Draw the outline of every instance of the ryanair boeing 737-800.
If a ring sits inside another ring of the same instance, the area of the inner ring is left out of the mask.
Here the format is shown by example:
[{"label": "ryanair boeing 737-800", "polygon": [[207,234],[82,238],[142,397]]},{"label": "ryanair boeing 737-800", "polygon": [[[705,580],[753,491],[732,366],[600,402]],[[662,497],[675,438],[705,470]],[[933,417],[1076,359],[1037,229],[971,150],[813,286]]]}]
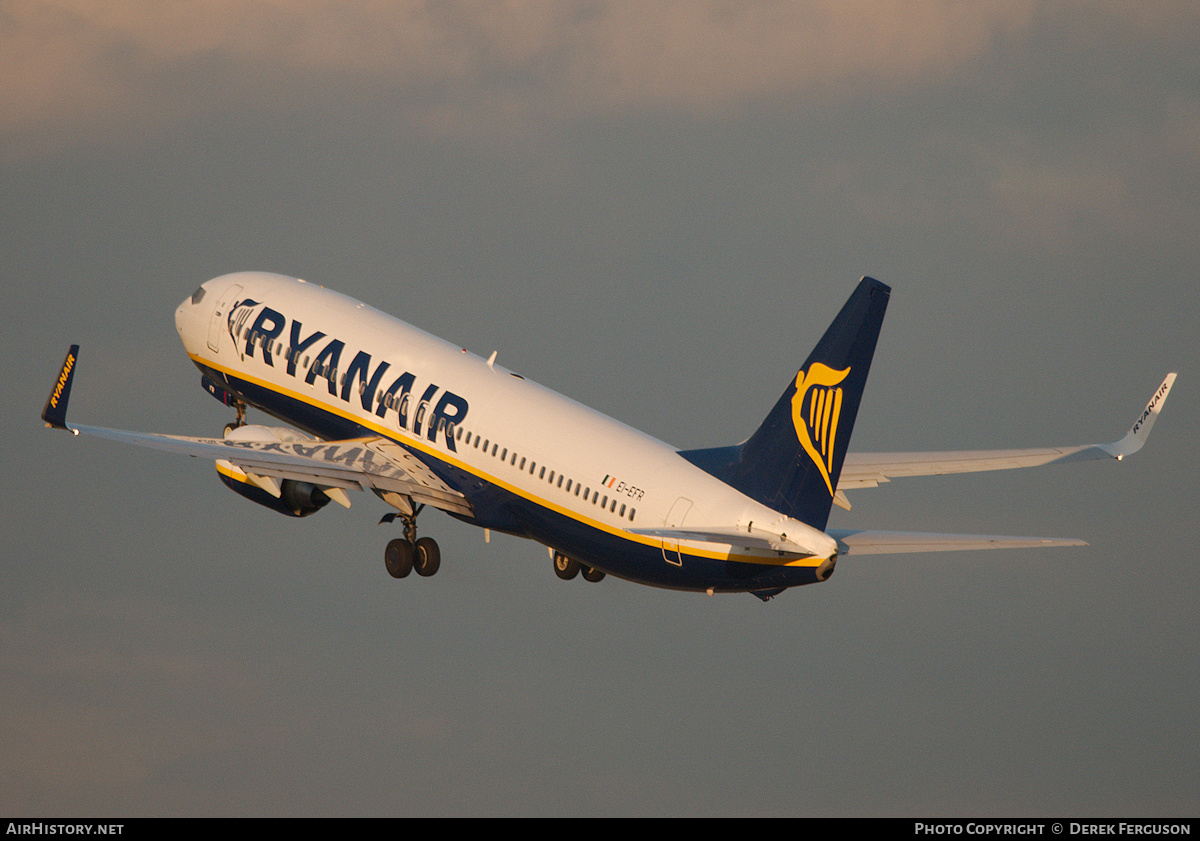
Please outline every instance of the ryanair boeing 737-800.
[{"label": "ryanair boeing 737-800", "polygon": [[[850,508],[845,492],[908,476],[1004,469],[1130,455],[1142,447],[1175,379],[1169,374],[1124,437],[1110,444],[1023,450],[926,453],[848,454],[848,447],[891,289],[864,277],[757,431],[739,445],[683,452],[495,365],[495,354],[485,360],[357,301],[316,285],[274,274],[246,272],[204,282],[175,312],[176,328],[205,388],[237,413],[221,438],[179,437],[68,424],[66,413],[79,347],[71,347],[41,416],[49,427],[215,460],[220,480],[241,495],[289,516],[306,517],[331,502],[350,507],[349,491],[372,491],[391,508],[382,521],[400,523],[404,533],[385,547],[385,568],[395,577],[435,574],[441,561],[437,542],[417,535],[416,518],[427,504],[483,528],[528,538],[547,546],[558,576],[596,581],[608,574],[643,584],[682,590],[752,593],[765,600],[790,587],[825,581],[842,555],[1081,545],[1079,540],[827,529],[832,504]],[[291,426],[279,427],[245,424],[245,407],[255,407]]]}]

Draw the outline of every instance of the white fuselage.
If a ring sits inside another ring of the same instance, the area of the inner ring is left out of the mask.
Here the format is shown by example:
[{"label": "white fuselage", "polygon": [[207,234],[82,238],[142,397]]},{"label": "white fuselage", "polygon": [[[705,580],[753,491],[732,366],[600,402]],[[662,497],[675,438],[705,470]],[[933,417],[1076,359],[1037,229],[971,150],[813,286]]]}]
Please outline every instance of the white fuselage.
[{"label": "white fuselage", "polygon": [[[747,589],[728,585],[727,565],[811,571],[837,550],[834,539],[751,499],[680,457],[674,448],[477,356],[348,297],[303,281],[268,273],[238,273],[206,282],[199,301],[185,300],[176,311],[176,325],[191,360],[248,403],[325,439],[384,436],[408,448],[472,503],[477,524],[530,537],[618,575],[658,585],[688,589]],[[750,529],[751,525],[794,536],[813,551],[807,558],[782,552],[634,533],[657,528]],[[638,570],[657,562],[663,569]],[[623,555],[606,561],[597,554]]]}]

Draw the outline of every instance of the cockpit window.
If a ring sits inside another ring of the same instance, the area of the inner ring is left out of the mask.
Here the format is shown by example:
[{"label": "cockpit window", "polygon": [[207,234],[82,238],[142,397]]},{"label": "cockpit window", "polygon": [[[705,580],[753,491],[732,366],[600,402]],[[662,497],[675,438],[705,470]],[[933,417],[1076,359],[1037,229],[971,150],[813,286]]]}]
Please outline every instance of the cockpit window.
[{"label": "cockpit window", "polygon": [[196,304],[200,303],[204,297],[206,291],[204,287],[200,286],[195,291],[191,297],[191,303]]}]

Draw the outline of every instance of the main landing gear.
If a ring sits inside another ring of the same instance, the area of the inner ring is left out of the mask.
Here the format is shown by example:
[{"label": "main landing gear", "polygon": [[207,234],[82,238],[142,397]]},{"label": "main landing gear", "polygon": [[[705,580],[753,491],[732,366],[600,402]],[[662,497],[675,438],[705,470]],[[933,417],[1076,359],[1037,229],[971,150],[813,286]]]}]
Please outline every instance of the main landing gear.
[{"label": "main landing gear", "polygon": [[440,550],[435,540],[427,536],[414,541],[403,538],[397,538],[389,542],[385,550],[385,565],[389,574],[396,579],[407,577],[414,568],[419,575],[427,577],[436,573],[440,567]]},{"label": "main landing gear", "polygon": [[559,552],[551,550],[555,573],[558,578],[565,580],[571,580],[581,573],[584,580],[591,582],[598,582],[604,579],[606,575],[603,571],[583,565],[578,561]]},{"label": "main landing gear", "polygon": [[380,522],[392,522],[398,518],[402,520],[404,529],[404,537],[391,540],[387,545],[384,556],[386,570],[391,576],[398,579],[406,577],[414,570],[421,576],[426,577],[434,575],[440,567],[440,549],[436,541],[429,537],[416,538],[416,516],[423,509],[423,505],[414,510],[411,514],[391,513],[384,516]]}]

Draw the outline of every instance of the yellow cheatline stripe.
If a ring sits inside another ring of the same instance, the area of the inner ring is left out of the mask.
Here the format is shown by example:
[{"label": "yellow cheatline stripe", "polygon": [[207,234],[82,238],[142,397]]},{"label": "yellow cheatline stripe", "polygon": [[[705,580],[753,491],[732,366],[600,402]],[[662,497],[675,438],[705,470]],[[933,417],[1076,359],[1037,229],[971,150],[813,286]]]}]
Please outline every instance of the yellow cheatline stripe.
[{"label": "yellow cheatline stripe", "polygon": [[[444,463],[448,464],[591,528],[597,529],[619,538],[654,548],[661,548],[662,539],[634,534],[581,514],[470,465],[451,455],[434,449],[423,439],[413,436],[410,431],[398,428],[388,429],[378,424],[376,415],[367,418],[278,385],[189,352],[189,357],[197,364],[217,370],[256,385],[275,394],[292,398],[375,431],[382,437],[419,450]],[[717,552],[688,547],[686,553],[711,559],[779,566],[815,567],[824,562],[824,558],[778,558]]]}]

